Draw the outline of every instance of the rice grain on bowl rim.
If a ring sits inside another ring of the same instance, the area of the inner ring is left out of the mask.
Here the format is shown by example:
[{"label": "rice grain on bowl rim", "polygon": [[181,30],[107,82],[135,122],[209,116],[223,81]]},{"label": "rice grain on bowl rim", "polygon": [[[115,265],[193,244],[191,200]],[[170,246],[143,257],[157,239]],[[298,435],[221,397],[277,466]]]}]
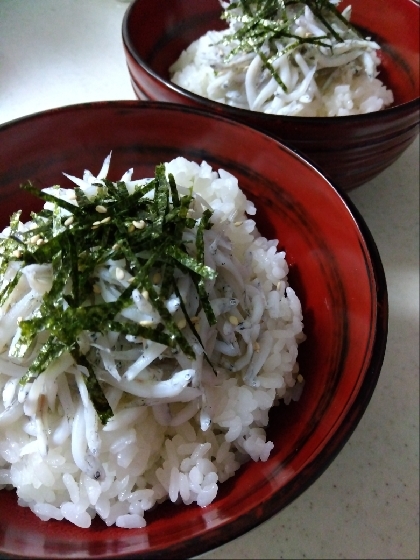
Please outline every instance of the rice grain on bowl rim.
[{"label": "rice grain on bowl rim", "polygon": [[[230,173],[178,158],[166,164],[166,175],[173,174],[180,196],[187,196],[192,186],[195,196],[188,214],[197,223],[183,232],[183,239],[196,258],[200,251],[194,243],[206,210],[212,210],[210,229],[202,228],[205,265],[218,272],[215,280],[206,280],[206,289],[217,324],[211,327],[193,281],[178,269],[174,273],[179,294],[169,293],[164,305],[195,352],[194,359],[156,342],[146,342],[143,338],[111,331],[104,333],[83,333],[77,342],[94,367],[114,415],[102,427],[85,385],[87,371],[65,351],[29,384],[18,386],[44,341],[42,333],[28,355],[19,360],[11,356],[20,337],[18,323],[36,317],[44,297],[54,282],[51,265],[28,264],[0,309],[0,386],[3,392],[0,413],[0,488],[17,488],[19,504],[29,508],[42,519],[66,519],[81,527],[89,527],[96,514],[108,524],[128,528],[146,526],[144,513],[166,499],[205,507],[217,496],[218,484],[230,478],[245,460],[266,461],[274,444],[265,440],[269,409],[280,400],[298,399],[304,384],[296,363],[298,343],[303,340],[301,302],[287,282],[288,268],[284,252],[277,252],[277,241],[259,236],[252,218],[256,210],[239,188],[236,179]],[[125,258],[109,258],[94,270],[93,297],[96,303],[113,303],[129,287],[133,272]],[[157,326],[161,319],[144,290],[132,290],[132,303],[121,312],[124,321]],[[97,195],[106,178],[110,161],[108,157],[96,178],[86,171],[82,180],[70,177],[88,198]],[[52,211],[62,226],[73,227],[71,212],[47,201],[44,208]],[[3,272],[1,291],[16,274],[21,257],[16,253]],[[45,191],[75,205],[75,190],[52,187]],[[149,180],[132,180],[130,169],[122,178],[130,195]],[[14,234],[32,239],[31,224],[19,224]],[[161,270],[153,270],[153,286],[162,291]],[[100,205],[97,229],[110,224]],[[9,227],[0,236],[4,248],[9,241]],[[132,220],[133,230],[145,228],[141,221]]]}]

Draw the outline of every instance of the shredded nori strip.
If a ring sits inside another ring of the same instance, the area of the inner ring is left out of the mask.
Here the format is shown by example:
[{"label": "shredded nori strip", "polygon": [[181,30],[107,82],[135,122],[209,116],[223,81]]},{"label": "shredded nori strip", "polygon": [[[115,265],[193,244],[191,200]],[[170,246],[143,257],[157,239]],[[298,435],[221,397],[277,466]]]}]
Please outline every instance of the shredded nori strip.
[{"label": "shredded nori strip", "polygon": [[85,356],[81,355],[79,351],[74,351],[72,354],[75,362],[87,368],[89,374],[84,380],[88,393],[90,399],[103,425],[105,425],[113,415],[113,413],[104,393],[101,385],[95,374],[94,370],[92,366]]},{"label": "shredded nori strip", "polygon": [[188,314],[186,309],[185,302],[184,302],[177,286],[175,284],[175,292],[180,302],[180,306],[185,316],[187,322],[192,332],[199,343],[203,349],[203,353],[204,357],[210,366],[213,370],[213,371],[217,376],[217,373],[207,354],[204,349],[204,346],[197,330],[196,329],[194,324]]},{"label": "shredded nori strip", "polygon": [[21,276],[21,272],[18,272],[13,278],[10,282],[6,283],[5,284],[4,288],[0,291],[0,305],[3,305],[18,283],[19,280]]},{"label": "shredded nori strip", "polygon": [[[24,358],[40,333],[45,332],[46,340],[26,373],[19,381],[23,385],[33,380],[63,354],[69,353],[76,363],[87,368],[88,375],[84,377],[89,396],[103,425],[114,415],[88,357],[81,352],[79,338],[82,333],[105,333],[111,331],[154,341],[183,352],[191,359],[195,358],[194,351],[164,304],[172,293],[180,299],[180,306],[195,337],[201,342],[180,295],[176,282],[176,269],[190,275],[197,290],[201,306],[211,325],[216,322],[205,288],[205,281],[216,277],[215,271],[205,265],[203,231],[211,227],[211,210],[205,210],[200,220],[191,219],[189,211],[193,196],[192,189],[181,197],[171,173],[167,179],[164,163],[155,168],[155,177],[145,185],[136,187],[132,195],[123,181],[114,182],[106,180],[96,183],[97,195],[89,198],[79,186],[74,189],[77,205],[62,199],[57,185],[57,195],[39,190],[30,182],[20,186],[27,192],[53,205],[53,210],[46,208],[30,216],[35,225],[30,231],[19,230],[20,211],[11,216],[9,237],[0,239],[0,279],[13,261],[18,261],[17,271],[10,281],[0,284],[0,304],[3,304],[16,286],[22,274],[21,269],[30,263],[52,265],[53,277],[51,289],[44,294],[40,307],[32,317],[19,323],[19,335],[13,346],[13,356]],[[114,302],[95,303],[93,285],[98,278],[96,270],[110,259],[116,259],[126,258],[127,269],[132,276],[131,282]],[[148,327],[121,316],[123,309],[133,304],[132,293],[134,289],[146,290],[151,303],[160,315],[161,323]],[[196,247],[190,252],[184,240],[184,231],[196,228]],[[161,280],[158,286],[153,283],[152,275],[160,272]],[[40,243],[33,242],[33,236],[42,239]]]}]

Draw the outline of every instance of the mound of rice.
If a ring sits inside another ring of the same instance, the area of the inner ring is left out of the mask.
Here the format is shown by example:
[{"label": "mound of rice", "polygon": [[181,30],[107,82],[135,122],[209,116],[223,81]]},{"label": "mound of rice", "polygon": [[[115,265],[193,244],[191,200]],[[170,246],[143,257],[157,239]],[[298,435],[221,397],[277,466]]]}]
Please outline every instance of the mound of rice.
[{"label": "mound of rice", "polygon": [[[83,377],[87,372],[65,353],[27,386],[19,387],[19,380],[27,370],[29,361],[13,359],[10,352],[20,319],[36,315],[43,294],[51,285],[51,269],[38,265],[26,265],[18,284],[0,310],[0,489],[16,489],[19,505],[29,507],[41,520],[66,519],[80,527],[87,528],[97,514],[109,526],[138,528],[146,526],[145,513],[163,500],[206,506],[216,498],[219,484],[231,477],[247,460],[266,461],[274,445],[265,438],[269,409],[283,399],[286,403],[299,398],[304,383],[297,364],[298,343],[304,339],[300,301],[287,281],[288,268],[284,253],[276,250],[278,242],[260,236],[252,218],[256,210],[240,189],[236,178],[225,170],[213,171],[205,161],[201,165],[178,157],[165,165],[167,174],[172,173],[180,191],[193,187],[195,196],[189,212],[197,219],[208,206],[213,209],[212,228],[205,231],[205,263],[217,271],[217,280],[205,282],[217,323],[211,328],[197,305],[197,293],[187,277],[179,276],[178,285],[191,317],[196,321],[203,347],[197,342],[187,324],[182,326],[197,355],[195,360],[188,359],[182,352],[172,353],[160,344],[118,337],[118,332],[86,337],[81,343],[94,368],[115,415],[102,427],[88,397]],[[125,261],[107,261],[97,272],[96,297],[109,301],[129,284],[130,277]],[[123,312],[131,320],[158,320],[145,295],[133,292],[133,304]],[[107,175],[109,157],[97,177],[86,171],[83,179],[70,178],[90,197]],[[171,294],[166,307],[177,318],[182,316],[176,296]],[[20,263],[14,260],[0,280],[0,288],[15,272]],[[74,204],[73,189],[48,189]],[[146,181],[132,181],[130,169],[123,177],[129,191]],[[19,224],[20,231],[31,229],[32,223]],[[7,239],[11,228],[5,228],[0,238]],[[203,346],[214,368],[204,358]]]},{"label": "mound of rice", "polygon": [[[364,39],[352,29],[339,20],[331,19],[328,23],[343,40],[338,40],[330,33],[324,22],[314,15],[309,6],[303,2],[289,5],[285,8],[291,23],[289,32],[294,35],[276,39],[274,47],[266,42],[261,51],[261,55],[267,58],[285,87],[281,87],[278,81],[264,65],[257,49],[232,53],[239,44],[237,40],[226,41],[226,37],[236,32],[242,26],[235,21],[230,22],[228,29],[221,31],[210,31],[190,45],[170,68],[172,82],[200,96],[234,107],[278,115],[317,117],[348,116],[378,111],[393,103],[393,94],[378,78],[380,61],[378,44],[368,38]],[[296,37],[322,40],[322,45],[296,41]],[[231,12],[246,18],[239,4]],[[343,12],[343,17],[350,21],[351,11],[350,5]],[[225,9],[236,2],[220,2]],[[340,1],[331,1],[332,6]]]}]

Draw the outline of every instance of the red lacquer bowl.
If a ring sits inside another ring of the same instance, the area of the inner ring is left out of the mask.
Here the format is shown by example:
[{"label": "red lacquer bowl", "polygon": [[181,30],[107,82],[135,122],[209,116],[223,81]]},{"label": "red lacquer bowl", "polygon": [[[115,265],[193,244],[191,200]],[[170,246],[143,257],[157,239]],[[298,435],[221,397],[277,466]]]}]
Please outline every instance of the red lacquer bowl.
[{"label": "red lacquer bowl", "polygon": [[376,246],[366,225],[351,202],[315,168],[301,157],[275,140],[251,128],[192,108],[164,103],[128,101],[77,105],[36,114],[0,127],[0,179],[1,227],[5,226],[9,215],[17,209],[23,209],[27,216],[37,201],[19,190],[19,184],[29,178],[41,186],[57,185],[71,186],[61,171],[80,176],[85,168],[98,172],[105,156],[112,150],[111,179],[118,180],[127,168],[134,166],[134,177],[150,177],[156,164],[180,155],[199,162],[203,159],[217,169],[221,167],[237,176],[241,187],[257,206],[257,223],[263,235],[279,239],[280,247],[285,249],[290,267],[289,281],[302,301],[306,338],[300,347],[299,361],[306,384],[300,402],[272,409],[268,433],[275,445],[268,462],[246,463],[235,477],[222,484],[216,500],[208,507],[161,505],[147,515],[147,528],[129,530],[106,526],[99,520],[89,529],[80,529],[65,521],[42,522],[26,508],[18,507],[15,492],[0,491],[0,553],[12,556],[47,558],[176,558],[197,555],[239,536],[275,514],[303,492],[326,469],[348,439],[366,409],[377,381],[385,352],[388,310],[385,277]]},{"label": "red lacquer bowl", "polygon": [[134,0],[125,15],[122,32],[127,64],[135,93],[139,98],[180,103],[203,108],[244,123],[268,133],[304,154],[319,166],[341,189],[350,190],[373,178],[395,161],[419,134],[420,81],[419,38],[419,4],[414,0],[343,0],[339,8],[352,4],[352,20],[366,36],[370,36],[381,45],[383,66],[380,78],[394,91],[395,105],[383,111],[358,116],[317,118],[276,116],[230,107],[198,96],[170,82],[168,69],[188,45],[209,30],[224,28],[224,23],[220,20],[221,8],[219,0],[168,0],[157,2],[146,0]]}]

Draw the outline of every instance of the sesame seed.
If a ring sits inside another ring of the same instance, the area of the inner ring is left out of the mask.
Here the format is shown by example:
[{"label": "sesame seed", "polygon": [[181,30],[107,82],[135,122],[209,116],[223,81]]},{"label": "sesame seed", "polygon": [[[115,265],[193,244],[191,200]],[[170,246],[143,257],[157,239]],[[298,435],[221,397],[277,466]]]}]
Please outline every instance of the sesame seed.
[{"label": "sesame seed", "polygon": [[134,225],[132,224],[131,223],[128,227],[128,232],[131,233],[136,229]]},{"label": "sesame seed", "polygon": [[154,284],[158,284],[161,280],[161,274],[158,272],[153,275],[153,279],[152,280]]},{"label": "sesame seed", "polygon": [[64,225],[67,226],[71,225],[74,221],[74,216],[71,216],[69,217],[65,220]]},{"label": "sesame seed", "polygon": [[99,294],[101,293],[101,289],[99,285],[94,283],[93,288],[94,293]]},{"label": "sesame seed", "polygon": [[16,320],[17,324],[19,324],[23,319],[23,317],[22,316],[18,316]]},{"label": "sesame seed", "polygon": [[34,230],[38,229],[38,225],[36,223],[32,223],[29,228],[30,230]]},{"label": "sesame seed", "polygon": [[258,353],[260,350],[260,346],[258,342],[254,342],[253,347],[254,351]]},{"label": "sesame seed", "polygon": [[103,224],[108,223],[111,221],[111,217],[109,216],[107,217],[100,221],[102,222],[99,223]]},{"label": "sesame seed", "polygon": [[277,291],[280,291],[281,289],[282,283],[280,280],[277,284],[276,289],[277,287]]},{"label": "sesame seed", "polygon": [[41,239],[38,239],[36,243],[38,247],[39,246],[41,245],[46,241],[43,238],[39,238]]},{"label": "sesame seed", "polygon": [[39,239],[40,239],[40,235],[36,235],[32,236],[29,240],[29,243],[34,244],[36,244]]},{"label": "sesame seed", "polygon": [[298,383],[302,383],[303,381],[303,377],[300,373],[297,377],[297,379]]},{"label": "sesame seed", "polygon": [[116,270],[115,275],[116,273],[116,279],[121,281],[122,280],[124,279],[125,275],[125,273],[123,269],[119,267],[117,267]]},{"label": "sesame seed", "polygon": [[128,282],[131,283],[135,280],[135,277],[132,277],[128,279]]},{"label": "sesame seed", "polygon": [[95,210],[99,213],[105,213],[107,212],[107,208],[103,207],[105,206],[99,205],[95,207]]},{"label": "sesame seed", "polygon": [[117,251],[120,247],[118,243],[117,243],[113,245],[112,248],[113,251]]},{"label": "sesame seed", "polygon": [[92,226],[91,229],[94,230],[98,229],[99,225],[96,225],[96,224]]},{"label": "sesame seed", "polygon": [[141,221],[133,221],[132,224],[136,229],[140,229],[140,230],[145,228],[146,224],[144,220],[139,220]]},{"label": "sesame seed", "polygon": [[93,221],[93,226],[98,226],[102,223],[99,221],[95,221],[94,223]]},{"label": "sesame seed", "polygon": [[232,325],[237,326],[239,323],[239,321],[237,317],[233,315],[232,315],[229,317],[229,321]]},{"label": "sesame seed", "polygon": [[187,323],[186,319],[184,318],[179,321],[178,321],[177,325],[179,329],[184,329],[186,327]]},{"label": "sesame seed", "polygon": [[149,295],[148,291],[144,290],[141,294],[144,299],[147,300],[149,299]]},{"label": "sesame seed", "polygon": [[22,254],[22,252],[18,249],[17,249],[12,252],[12,256],[14,256],[16,258],[20,258]]},{"label": "sesame seed", "polygon": [[150,326],[154,324],[153,321],[149,320],[142,320],[144,321],[140,321],[139,324],[141,326]]},{"label": "sesame seed", "polygon": [[243,221],[238,221],[234,223],[234,227],[235,226],[237,227],[242,225],[243,223]]}]

